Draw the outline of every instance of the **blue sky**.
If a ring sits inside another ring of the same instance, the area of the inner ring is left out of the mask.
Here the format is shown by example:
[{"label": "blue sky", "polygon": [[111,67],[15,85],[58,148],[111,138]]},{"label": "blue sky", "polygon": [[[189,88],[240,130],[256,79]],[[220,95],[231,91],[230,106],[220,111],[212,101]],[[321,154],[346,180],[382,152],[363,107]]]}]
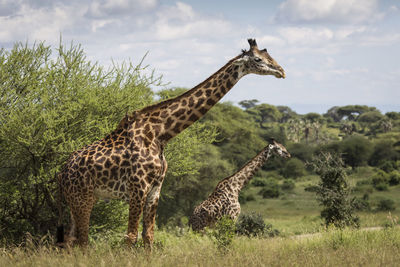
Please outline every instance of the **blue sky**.
[{"label": "blue sky", "polygon": [[43,41],[47,44],[57,46],[61,33],[64,43],[81,43],[89,59],[107,66],[112,60],[119,62],[129,60],[136,63],[149,51],[145,61],[161,75],[169,87],[193,87],[205,79],[230,59],[249,47],[246,38],[255,37],[260,48],[267,48],[269,52],[286,71],[286,80],[247,74],[222,100],[235,103],[245,99],[257,99],[261,102],[289,106],[299,113],[316,112],[323,113],[332,106],[355,104],[375,106],[383,112],[400,110],[400,1],[394,0],[298,0],[242,1],[222,0],[218,1],[104,0],[38,0],[34,1],[14,0],[0,0],[0,46],[9,50],[16,41],[28,42]]}]

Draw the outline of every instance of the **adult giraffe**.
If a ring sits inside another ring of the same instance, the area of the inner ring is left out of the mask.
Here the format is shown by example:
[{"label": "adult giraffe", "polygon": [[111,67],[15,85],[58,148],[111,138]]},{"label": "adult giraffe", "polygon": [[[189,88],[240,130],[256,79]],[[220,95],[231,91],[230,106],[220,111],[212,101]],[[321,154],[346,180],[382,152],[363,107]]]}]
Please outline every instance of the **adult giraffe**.
[{"label": "adult giraffe", "polygon": [[[221,99],[236,83],[243,76],[250,73],[262,75],[273,75],[278,78],[285,78],[285,72],[268,53],[266,49],[259,51],[255,39],[249,39],[250,48],[231,60],[219,70],[203,82],[179,96],[144,108],[124,117],[115,130],[104,138],[72,153],[61,172],[57,176],[61,192],[70,208],[72,226],[69,236],[76,236],[78,245],[87,246],[90,214],[95,203],[98,198],[123,199],[129,203],[128,242],[134,243],[137,241],[140,216],[143,212],[143,229],[142,236],[145,246],[151,248],[153,240],[155,217],[160,191],[167,168],[167,163],[163,154],[163,150],[168,141],[199,119]],[[59,225],[57,235],[59,243],[63,242],[63,227]],[[62,209],[60,209],[60,218],[62,218]]]}]

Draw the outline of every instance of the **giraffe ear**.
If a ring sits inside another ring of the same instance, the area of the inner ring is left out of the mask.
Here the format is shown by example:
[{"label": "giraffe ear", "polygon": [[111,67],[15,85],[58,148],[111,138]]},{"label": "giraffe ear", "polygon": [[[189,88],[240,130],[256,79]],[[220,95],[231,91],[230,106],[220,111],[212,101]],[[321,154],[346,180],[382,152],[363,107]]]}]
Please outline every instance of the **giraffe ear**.
[{"label": "giraffe ear", "polygon": [[269,137],[268,140],[269,143],[275,143],[276,141],[273,137]]}]

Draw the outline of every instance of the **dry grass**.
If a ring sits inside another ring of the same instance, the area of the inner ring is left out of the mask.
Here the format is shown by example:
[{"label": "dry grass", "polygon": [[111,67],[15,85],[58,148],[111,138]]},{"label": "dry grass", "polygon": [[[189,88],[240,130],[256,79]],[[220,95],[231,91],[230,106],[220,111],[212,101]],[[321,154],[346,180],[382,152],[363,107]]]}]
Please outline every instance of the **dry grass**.
[{"label": "dry grass", "polygon": [[400,261],[400,231],[397,227],[376,231],[346,230],[333,230],[317,235],[306,238],[300,238],[294,239],[290,237],[266,239],[236,237],[231,248],[225,251],[218,251],[212,241],[206,236],[201,236],[187,233],[180,237],[164,232],[158,231],[157,236],[163,248],[157,248],[150,255],[141,249],[129,249],[125,247],[119,247],[113,248],[103,241],[95,243],[85,251],[76,248],[70,251],[59,251],[43,246],[36,248],[25,248],[19,247],[2,249],[0,255],[0,266],[134,266],[396,266]]}]

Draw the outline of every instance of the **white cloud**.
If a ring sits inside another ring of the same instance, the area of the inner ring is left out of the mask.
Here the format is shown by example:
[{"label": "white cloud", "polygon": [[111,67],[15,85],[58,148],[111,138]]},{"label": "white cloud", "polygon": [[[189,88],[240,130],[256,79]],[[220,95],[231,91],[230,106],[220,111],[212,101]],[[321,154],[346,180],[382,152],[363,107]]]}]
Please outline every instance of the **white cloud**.
[{"label": "white cloud", "polygon": [[210,37],[222,34],[231,33],[233,29],[228,21],[221,19],[212,17],[212,18],[205,17],[195,13],[191,6],[181,2],[177,2],[175,6],[169,6],[157,12],[157,19],[154,25],[155,30],[154,32],[156,37],[160,40],[169,40],[185,38],[199,38],[207,36]]},{"label": "white cloud", "polygon": [[360,45],[371,46],[384,46],[388,45],[399,44],[400,42],[400,33],[381,33],[377,34],[373,34],[367,35],[362,37],[359,43]]},{"label": "white cloud", "polygon": [[280,46],[285,44],[285,41],[281,38],[276,36],[270,35],[265,35],[258,38],[257,39],[258,42],[263,44],[267,46],[271,45],[272,46]]},{"label": "white cloud", "polygon": [[320,28],[316,29],[307,27],[283,27],[278,30],[279,34],[287,41],[289,45],[314,45],[324,43],[330,41],[334,38],[334,32],[328,28]]},{"label": "white cloud", "polygon": [[45,40],[50,43],[57,41],[63,30],[69,29],[75,26],[79,23],[79,18],[83,16],[83,11],[79,11],[74,7],[61,5],[49,8],[34,9],[28,5],[21,5],[18,12],[13,16],[8,16],[0,17],[0,39],[4,42],[23,41],[30,40],[28,41]]},{"label": "white cloud", "polygon": [[157,6],[158,2],[157,0],[95,0],[90,3],[87,14],[88,16],[96,18],[103,18],[111,16],[112,17],[124,15],[135,14],[153,9]]},{"label": "white cloud", "polygon": [[279,10],[276,16],[277,20],[282,22],[301,23],[319,23],[323,22],[334,23],[355,23],[369,21],[382,15],[377,12],[377,8],[378,0],[311,0],[287,0],[279,6]]},{"label": "white cloud", "polygon": [[400,11],[400,8],[398,6],[394,5],[393,5],[389,7],[389,11],[393,12],[397,12]]},{"label": "white cloud", "polygon": [[19,0],[0,0],[0,16],[9,16],[15,14],[19,9],[19,7],[21,3]]}]

